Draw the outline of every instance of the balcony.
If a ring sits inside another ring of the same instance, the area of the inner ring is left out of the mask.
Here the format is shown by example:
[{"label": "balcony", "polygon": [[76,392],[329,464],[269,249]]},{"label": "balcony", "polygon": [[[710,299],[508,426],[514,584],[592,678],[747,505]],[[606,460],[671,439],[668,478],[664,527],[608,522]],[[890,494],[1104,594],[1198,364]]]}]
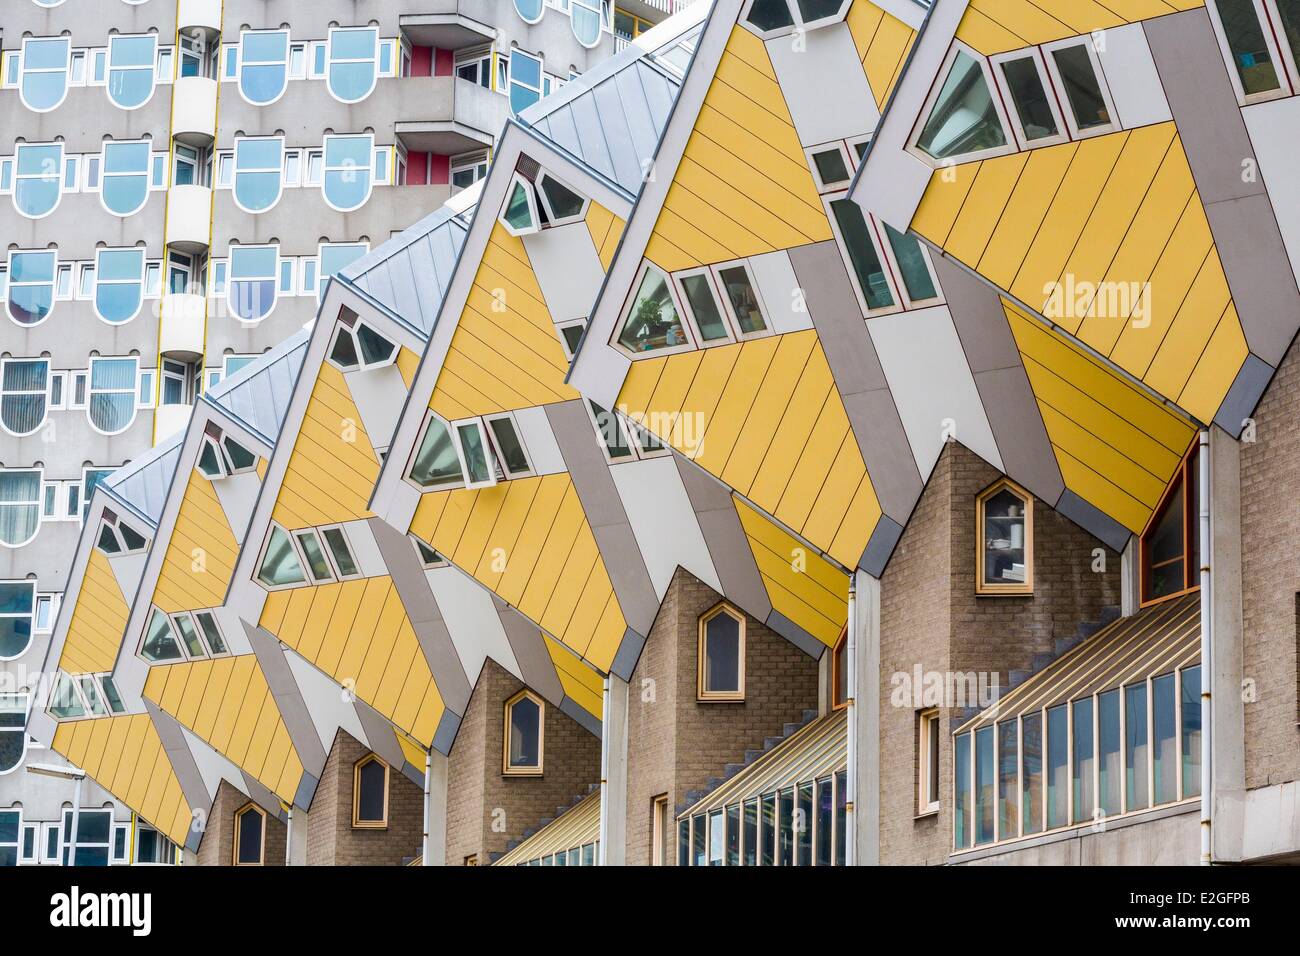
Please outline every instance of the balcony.
[{"label": "balcony", "polygon": [[168,192],[168,198],[165,237],[166,244],[183,252],[192,253],[204,251],[208,247],[211,215],[211,190],[207,187],[196,185],[173,185]]},{"label": "balcony", "polygon": [[400,118],[394,126],[399,142],[409,151],[453,155],[490,146],[503,126],[508,114],[508,101],[504,96],[467,81],[445,77],[409,78],[402,81]]},{"label": "balcony", "polygon": [[217,112],[217,81],[206,77],[194,76],[180,78],[174,83],[172,128],[174,137],[184,144],[200,148],[208,146],[215,136]]},{"label": "balcony", "polygon": [[181,31],[196,28],[215,34],[221,32],[222,6],[221,0],[179,0],[177,12],[177,26]]},{"label": "balcony", "polygon": [[462,48],[490,43],[496,38],[497,32],[495,28],[461,12],[462,7],[469,8],[470,4],[463,4],[454,0],[435,0],[427,5],[434,9],[427,13],[403,15],[399,17],[399,25],[405,37],[414,45],[454,50]]},{"label": "balcony", "polygon": [[159,336],[159,350],[161,354],[185,362],[195,361],[204,351],[205,298],[201,295],[189,293],[169,293],[162,297]]}]

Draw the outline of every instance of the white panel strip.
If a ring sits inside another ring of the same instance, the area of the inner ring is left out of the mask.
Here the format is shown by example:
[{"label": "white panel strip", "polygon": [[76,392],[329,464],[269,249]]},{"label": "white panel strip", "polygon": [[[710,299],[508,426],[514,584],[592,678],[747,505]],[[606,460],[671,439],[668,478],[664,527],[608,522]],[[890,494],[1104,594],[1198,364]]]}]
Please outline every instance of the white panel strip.
[{"label": "white panel strip", "polygon": [[678,566],[683,567],[720,593],[722,587],[695,514],[675,463],[670,456],[616,465],[611,470],[638,546],[644,558],[657,596],[662,600]]},{"label": "white panel strip", "polygon": [[1172,117],[1141,23],[1135,23],[1102,30],[1098,58],[1118,114],[1121,126],[1126,129],[1170,121]]},{"label": "white panel strip", "polygon": [[385,450],[390,445],[408,390],[396,365],[389,365],[381,368],[345,373],[345,381],[362,419],[361,423],[375,450]]},{"label": "white panel strip", "polygon": [[538,475],[559,474],[567,470],[563,457],[556,441],[544,407],[534,407],[515,411],[514,415],[519,427],[522,439],[534,470]]},{"label": "white panel strip", "polygon": [[344,530],[363,577],[373,577],[389,573],[387,565],[375,540],[368,522],[364,520],[343,523]]},{"label": "white panel strip", "polygon": [[1300,277],[1300,178],[1295,175],[1295,161],[1300,152],[1300,98],[1292,97],[1246,106],[1242,111],[1255,154],[1294,273]]},{"label": "white panel strip", "polygon": [[804,33],[801,44],[792,43],[790,35],[767,40],[766,47],[802,145],[807,147],[873,133],[879,120],[879,112],[847,24],[839,23]]},{"label": "white panel strip", "polygon": [[523,238],[523,242],[553,322],[588,318],[604,277],[604,271],[586,223],[581,221],[541,231]]},{"label": "white panel strip", "polygon": [[231,529],[237,541],[242,544],[248,528],[261,486],[261,479],[255,471],[222,478],[211,483]]},{"label": "white panel strip", "polygon": [[811,329],[813,324],[787,251],[781,250],[774,252],[752,257],[747,261],[766,310],[775,331],[781,334]]},{"label": "white panel strip", "polygon": [[486,658],[491,658],[522,681],[522,674],[489,591],[453,566],[425,571],[431,588],[471,685],[475,684]]},{"label": "white panel strip", "polygon": [[357,740],[364,741],[368,738],[352,703],[344,699],[344,689],[292,650],[287,650],[285,655],[302,697],[306,704],[325,752],[330,753],[338,729],[344,729]]}]

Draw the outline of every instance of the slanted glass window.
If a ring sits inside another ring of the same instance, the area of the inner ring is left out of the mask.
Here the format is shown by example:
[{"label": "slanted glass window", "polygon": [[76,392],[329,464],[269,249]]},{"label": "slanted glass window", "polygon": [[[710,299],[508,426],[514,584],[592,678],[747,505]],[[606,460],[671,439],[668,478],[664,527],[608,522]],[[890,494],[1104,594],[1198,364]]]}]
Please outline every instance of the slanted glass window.
[{"label": "slanted glass window", "polygon": [[1140,539],[1142,603],[1149,603],[1199,588],[1199,531],[1197,478],[1198,452],[1195,443],[1179,466]]},{"label": "slanted glass window", "polygon": [[397,345],[365,323],[353,319],[341,318],[328,357],[331,362],[344,371],[362,370],[381,367],[391,364],[397,356]]},{"label": "slanted glass window", "polygon": [[449,428],[445,422],[430,412],[418,447],[407,477],[422,488],[431,488],[458,483],[464,479],[458,453]]},{"label": "slanted glass window", "polygon": [[536,232],[540,227],[536,203],[531,184],[517,173],[512,180],[500,220],[511,235],[520,236]]},{"label": "slanted glass window", "polygon": [[272,525],[267,544],[258,573],[258,580],[267,588],[278,588],[304,584],[308,581],[296,551],[287,533],[280,526]]},{"label": "slanted glass window", "polygon": [[934,279],[930,271],[926,254],[917,238],[912,235],[900,233],[887,224],[882,222],[891,253],[902,280],[905,297],[911,305],[938,298],[938,293]]},{"label": "slanted glass window", "polygon": [[389,767],[383,760],[372,754],[354,764],[354,790],[352,827],[357,828],[386,828],[388,821],[388,795]]},{"label": "slanted glass window", "polygon": [[602,22],[601,0],[571,0],[570,11],[572,29],[579,42],[586,47],[593,47],[599,42]]},{"label": "slanted glass window", "polygon": [[506,775],[541,775],[543,771],[544,704],[540,697],[525,689],[508,700],[505,705],[505,731],[503,771]]},{"label": "slanted glass window", "polygon": [[20,65],[19,89],[21,101],[29,109],[36,112],[46,112],[57,108],[64,100],[68,86],[68,72],[71,49],[70,39],[66,37],[50,38],[25,37],[22,42]]},{"label": "slanted glass window", "polygon": [[259,807],[250,803],[237,812],[234,819],[234,846],[233,863],[238,866],[260,866],[264,864],[266,815]]},{"label": "slanted glass window", "polygon": [[844,249],[847,253],[864,307],[868,312],[894,308],[895,302],[885,270],[869,226],[860,206],[851,200],[844,198],[829,202]]},{"label": "slanted glass window", "polygon": [[183,660],[184,658],[167,615],[154,607],[141,643],[139,655],[147,662],[158,663]]},{"label": "slanted glass window", "polygon": [[334,28],[329,31],[327,57],[328,61],[327,82],[330,93],[343,103],[354,103],[366,98],[375,88],[378,71],[378,31],[374,28],[365,27],[361,28]]},{"label": "slanted glass window", "polygon": [[109,38],[107,93],[113,103],[123,109],[134,109],[146,104],[153,94],[156,74],[156,59],[157,39],[154,34],[136,36],[114,35]]},{"label": "slanted glass window", "polygon": [[616,414],[589,400],[588,406],[596,432],[603,445],[607,458],[612,462],[635,459],[636,455],[621,422]]},{"label": "slanted glass window", "polygon": [[344,531],[342,527],[321,528],[320,534],[329,553],[334,573],[338,578],[343,579],[358,576],[360,572]]},{"label": "slanted glass window", "polygon": [[511,479],[525,477],[532,474],[532,469],[515,420],[511,414],[507,413],[487,418],[488,431],[492,442],[494,453],[506,476]]},{"label": "slanted glass window", "polygon": [[214,615],[211,611],[200,611],[193,614],[194,619],[198,622],[205,642],[212,655],[223,655],[229,652]]},{"label": "slanted glass window", "polygon": [[293,533],[305,562],[314,583],[328,582],[333,580],[333,572],[324,552],[322,545],[314,530],[308,529]]},{"label": "slanted glass window", "polygon": [[742,338],[767,332],[768,327],[759,295],[747,267],[742,263],[716,267],[716,274],[738,334]]},{"label": "slanted glass window", "polygon": [[683,349],[691,345],[666,278],[654,265],[646,263],[617,341],[622,348],[633,354],[669,349]]},{"label": "slanted glass window", "polygon": [[289,32],[284,30],[268,31],[244,31],[240,36],[238,59],[239,73],[239,89],[242,97],[251,104],[261,106],[270,104],[278,100],[287,87],[289,47]]},{"label": "slanted glass window", "polygon": [[795,26],[793,18],[785,0],[754,0],[745,19],[761,32],[767,32]]},{"label": "slanted glass window", "polygon": [[851,176],[849,162],[842,146],[837,144],[825,147],[808,151],[822,192],[845,186]]},{"label": "slanted glass window", "polygon": [[[59,672],[56,683],[47,708],[48,712],[57,719],[74,719],[86,716],[86,709],[70,677],[65,673]],[[50,854],[57,860],[57,852]]]},{"label": "slanted glass window", "polygon": [[[26,739],[25,725],[26,721],[27,699],[26,695],[6,694],[0,696],[0,775],[8,773],[16,768],[21,762],[25,753]],[[9,842],[8,835],[5,831],[5,821],[0,817],[0,842],[5,843]],[[4,849],[0,847],[0,865],[5,865],[3,859]],[[29,859],[35,853],[27,853]]]},{"label": "slanted glass window", "polygon": [[[33,631],[33,617],[35,605],[35,582],[31,580],[17,581],[0,581],[0,659],[13,659],[24,653],[30,644]],[[12,494],[6,480],[11,473],[0,473],[0,540],[8,541],[9,534],[21,534],[26,520],[23,516],[12,518],[8,500]]]},{"label": "slanted glass window", "polygon": [[6,431],[16,436],[30,435],[42,426],[47,413],[49,377],[49,359],[19,359],[5,358],[0,363],[0,422]]},{"label": "slanted glass window", "polygon": [[9,255],[6,306],[10,318],[20,325],[28,326],[36,325],[48,317],[54,305],[54,284],[57,262],[57,253],[52,250],[38,251],[11,251]]},{"label": "slanted glass window", "polygon": [[41,144],[16,143],[15,170],[12,198],[15,208],[25,217],[37,219],[49,214],[58,206],[62,193],[61,176],[63,164],[63,143]]},{"label": "slanted glass window", "polygon": [[282,176],[284,141],[282,137],[239,138],[235,144],[234,175],[234,197],[237,204],[244,212],[259,213],[272,208],[279,200],[282,189]]},{"label": "slanted glass window", "polygon": [[370,196],[372,185],[372,154],[374,150],[373,135],[326,136],[324,143],[324,164],[323,191],[327,204],[339,211],[351,211],[363,205]]},{"label": "slanted glass window", "polygon": [[543,70],[541,58],[518,49],[511,49],[509,61],[509,100],[512,112],[517,115],[537,102],[541,98],[542,76]]},{"label": "slanted glass window", "polygon": [[250,323],[259,321],[269,315],[275,306],[277,297],[278,247],[273,245],[259,246],[239,246],[230,247],[227,288],[227,300],[233,314],[241,321]]},{"label": "slanted glass window", "polygon": [[138,363],[136,358],[102,358],[94,357],[90,364],[88,416],[93,427],[105,434],[116,434],[125,430],[134,420],[136,412]]},{"label": "slanted glass window", "polygon": [[[1212,4],[1224,43],[1230,56],[1230,63],[1243,99],[1266,99],[1279,94],[1282,89],[1272,46],[1267,37],[1265,25],[1261,23],[1256,0],[1215,0]],[[1291,23],[1286,23],[1289,39],[1295,29]],[[1280,3],[1281,10],[1286,11],[1287,4]]]},{"label": "slanted glass window", "polygon": [[143,302],[145,259],[145,250],[141,248],[119,249],[102,249],[97,250],[95,278],[94,308],[98,317],[109,324],[120,324],[135,318]]},{"label": "slanted glass window", "polygon": [[183,612],[173,616],[172,620],[176,630],[179,634],[187,657],[192,660],[204,658],[208,656],[191,616]]},{"label": "slanted glass window", "polygon": [[1113,126],[1112,114],[1100,81],[1091,48],[1091,40],[1049,48],[1050,60],[1054,72],[1065,92],[1070,111],[1067,117],[1076,135],[1101,132]]},{"label": "slanted glass window", "polygon": [[486,438],[481,420],[477,419],[454,422],[453,426],[459,443],[465,468],[464,475],[466,486],[471,488],[495,484],[496,476],[489,460]]},{"label": "slanted glass window", "polygon": [[550,225],[559,225],[583,219],[587,206],[587,199],[546,172],[542,172],[537,181],[537,191]]},{"label": "slanted glass window", "polygon": [[976,499],[977,542],[976,567],[976,592],[982,594],[1032,594],[1032,521],[1033,511],[1032,498],[1028,492],[1004,478],[979,494]]},{"label": "slanted glass window", "polygon": [[147,200],[150,184],[151,144],[147,141],[130,142],[105,142],[103,146],[101,202],[108,211],[119,216],[129,216],[141,210]]},{"label": "slanted glass window", "polygon": [[697,677],[698,681],[697,696],[700,701],[740,701],[744,699],[745,651],[745,620],[742,614],[725,604],[720,604],[700,618],[699,631]]},{"label": "slanted glass window", "polygon": [[1033,52],[1012,54],[996,62],[996,68],[1000,71],[1002,83],[1012,104],[1012,116],[1025,145],[1039,144],[1061,136],[1061,129],[1039,58]]},{"label": "slanted glass window", "polygon": [[918,148],[934,159],[939,160],[1006,147],[1007,139],[982,62],[958,47],[926,122],[916,142]]},{"label": "slanted glass window", "polygon": [[718,344],[732,341],[732,334],[725,320],[714,288],[710,270],[706,268],[677,274],[675,278],[701,345]]}]

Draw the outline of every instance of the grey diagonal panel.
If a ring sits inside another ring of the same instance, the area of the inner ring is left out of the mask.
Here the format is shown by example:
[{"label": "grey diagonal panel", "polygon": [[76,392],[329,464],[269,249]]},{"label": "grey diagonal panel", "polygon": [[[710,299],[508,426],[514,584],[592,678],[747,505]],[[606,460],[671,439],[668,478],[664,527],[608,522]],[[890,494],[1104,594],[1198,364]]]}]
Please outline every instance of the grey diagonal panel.
[{"label": "grey diagonal panel", "polygon": [[1217,412],[1214,423],[1235,438],[1239,438],[1246,424],[1246,420],[1252,416],[1256,406],[1267,388],[1276,370],[1253,354],[1248,355]]},{"label": "grey diagonal panel", "polygon": [[391,723],[370,706],[358,698],[352,702],[367,739],[364,743],[391,766],[401,766],[406,760],[405,754],[397,740],[394,729]]},{"label": "grey diagonal panel", "polygon": [[624,635],[610,667],[610,672],[624,681],[630,681],[636,666],[647,642],[647,638],[630,628],[626,628]]},{"label": "grey diagonal panel", "polygon": [[1048,502],[1055,501],[1066,488],[1033,391],[1026,372],[1021,365],[1010,368],[997,369],[975,374],[974,380],[1001,455],[1005,473],[1040,499]]},{"label": "grey diagonal panel", "polygon": [[261,783],[246,772],[241,770],[240,775],[243,781],[243,791],[249,798],[263,809],[283,822],[288,818],[278,797]]},{"label": "grey diagonal panel", "polygon": [[296,751],[306,771],[318,777],[327,757],[322,747],[308,708],[277,639],[266,631],[245,621],[244,628]]},{"label": "grey diagonal panel", "polygon": [[827,649],[826,645],[810,634],[801,627],[783,615],[778,611],[772,610],[765,621],[767,627],[784,637],[797,648],[815,659],[819,659]]},{"label": "grey diagonal panel", "polygon": [[555,438],[597,544],[626,622],[640,633],[647,634],[658,610],[658,602],[650,576],[603,453],[598,446],[586,408],[580,399],[545,406]]},{"label": "grey diagonal panel", "polygon": [[976,375],[984,371],[1021,366],[1020,354],[1006,316],[999,293],[987,282],[967,269],[932,249],[931,259],[971,372]]},{"label": "grey diagonal panel", "polygon": [[883,574],[888,562],[902,535],[904,526],[883,514],[871,535],[858,564],[860,568],[873,577],[880,578]]},{"label": "grey diagonal panel", "polygon": [[823,350],[883,511],[897,520],[904,521],[919,496],[923,482],[887,382],[836,244],[830,240],[789,249],[789,256]]},{"label": "grey diagonal panel", "polygon": [[447,756],[451,751],[462,720],[459,714],[447,709],[442,714],[431,745],[432,750]]},{"label": "grey diagonal panel", "polygon": [[1200,8],[1143,21],[1143,28],[1202,202],[1207,205],[1226,199],[1264,193],[1263,182],[1242,182],[1242,160],[1254,159],[1251,143],[1206,9]]},{"label": "grey diagonal panel", "polygon": [[707,546],[725,596],[757,619],[764,620],[772,608],[731,494],[727,487],[695,463],[674,451],[674,458],[678,471]]},{"label": "grey diagonal panel", "polygon": [[539,628],[516,610],[494,595],[493,602],[496,607],[500,621],[520,670],[520,676],[525,683],[549,702],[557,705],[564,695],[564,690]]},{"label": "grey diagonal panel", "polygon": [[380,518],[370,518],[368,523],[418,640],[444,703],[452,710],[463,714],[472,689],[464,667],[410,540]]},{"label": "grey diagonal panel", "polygon": [[1073,492],[1067,489],[1055,503],[1055,509],[1116,551],[1122,551],[1131,536],[1130,530]]},{"label": "grey diagonal panel", "polygon": [[161,741],[181,788],[188,808],[208,810],[215,795],[209,793],[185,735],[179,723],[169,714],[163,711],[151,700],[144,698],[143,702]]},{"label": "grey diagonal panel", "polygon": [[1280,364],[1300,324],[1300,295],[1269,197],[1261,194],[1206,205],[1206,215],[1250,351],[1274,367]]},{"label": "grey diagonal panel", "polygon": [[560,711],[568,716],[598,739],[602,737],[602,726],[599,719],[569,697],[565,697],[558,705]]}]

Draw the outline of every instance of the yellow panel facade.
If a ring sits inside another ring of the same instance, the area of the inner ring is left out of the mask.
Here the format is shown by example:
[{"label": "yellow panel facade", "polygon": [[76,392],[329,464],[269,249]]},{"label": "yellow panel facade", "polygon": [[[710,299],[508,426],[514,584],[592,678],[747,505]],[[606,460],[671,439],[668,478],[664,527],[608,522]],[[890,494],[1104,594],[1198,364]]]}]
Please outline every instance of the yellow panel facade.
[{"label": "yellow panel facade", "polygon": [[59,663],[61,669],[74,674],[106,672],[113,669],[128,620],[129,610],[107,556],[96,548],[91,550]]},{"label": "yellow panel facade", "polygon": [[1204,5],[1198,0],[1063,0],[971,0],[957,30],[957,38],[984,54],[989,55],[1152,18]]},{"label": "yellow panel facade", "polygon": [[915,32],[906,24],[866,0],[855,0],[846,16],[846,22],[852,35],[878,108],[882,110],[900,75],[907,55],[915,38]]},{"label": "yellow panel facade", "polygon": [[153,598],[154,604],[168,613],[219,606],[224,600],[237,559],[238,545],[211,482],[195,469],[191,469],[174,530],[169,540]]},{"label": "yellow panel facade", "polygon": [[565,693],[572,700],[599,720],[603,712],[603,681],[599,673],[579,659],[569,650],[543,633],[544,642],[552,660]]}]

